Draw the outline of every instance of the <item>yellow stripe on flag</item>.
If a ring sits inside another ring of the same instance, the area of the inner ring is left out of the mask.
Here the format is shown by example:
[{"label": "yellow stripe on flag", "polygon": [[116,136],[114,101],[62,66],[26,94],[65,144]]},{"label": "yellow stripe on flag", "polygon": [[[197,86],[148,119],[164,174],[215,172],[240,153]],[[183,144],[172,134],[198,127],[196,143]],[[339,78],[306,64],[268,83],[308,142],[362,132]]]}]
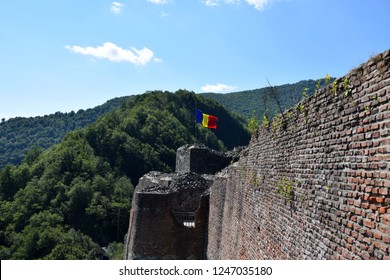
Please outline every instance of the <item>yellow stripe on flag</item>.
[{"label": "yellow stripe on flag", "polygon": [[203,120],[202,124],[204,127],[208,127],[209,117],[209,115],[208,114],[204,114],[203,112]]}]

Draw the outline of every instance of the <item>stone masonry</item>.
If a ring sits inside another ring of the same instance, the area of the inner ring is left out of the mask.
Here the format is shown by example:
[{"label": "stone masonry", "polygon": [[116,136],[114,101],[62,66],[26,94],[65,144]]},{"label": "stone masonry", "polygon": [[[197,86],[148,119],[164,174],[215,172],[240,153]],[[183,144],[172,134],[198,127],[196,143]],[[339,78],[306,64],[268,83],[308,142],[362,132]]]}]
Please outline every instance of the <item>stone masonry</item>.
[{"label": "stone masonry", "polygon": [[227,154],[222,153],[209,149],[203,145],[186,145],[181,147],[177,150],[176,161],[176,172],[194,172],[200,174],[214,174],[218,172],[231,163],[232,157]]},{"label": "stone masonry", "polygon": [[210,194],[209,233],[207,258],[213,259],[390,259],[390,72],[390,51],[386,51],[320,90],[297,106],[284,113],[285,120],[279,116],[268,127],[260,127],[253,135],[246,155],[215,178]]},{"label": "stone masonry", "polygon": [[225,154],[210,150],[203,145],[185,145],[177,150],[176,172],[172,174],[166,174],[158,172],[151,172],[143,176],[135,190],[130,213],[130,223],[125,246],[125,259],[206,259],[208,231],[209,189],[213,181],[213,174],[227,166],[235,157],[233,153]]},{"label": "stone masonry", "polygon": [[126,249],[126,259],[204,259],[206,246],[208,221],[209,197],[206,191],[209,187],[209,183],[206,178],[194,173],[170,174],[165,174],[157,172],[152,172],[142,177],[135,191],[133,198],[133,202],[130,216],[130,224]]}]

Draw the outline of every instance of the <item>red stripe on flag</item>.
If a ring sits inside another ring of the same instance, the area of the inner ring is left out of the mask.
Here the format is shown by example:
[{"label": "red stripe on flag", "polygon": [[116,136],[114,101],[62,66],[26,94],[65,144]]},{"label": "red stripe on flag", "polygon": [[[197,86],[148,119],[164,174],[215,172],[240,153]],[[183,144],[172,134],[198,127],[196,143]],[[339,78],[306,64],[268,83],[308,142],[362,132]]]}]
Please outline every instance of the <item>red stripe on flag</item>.
[{"label": "red stripe on flag", "polygon": [[218,118],[214,116],[210,115],[209,116],[208,123],[207,127],[210,128],[216,129],[217,128],[217,124]]}]

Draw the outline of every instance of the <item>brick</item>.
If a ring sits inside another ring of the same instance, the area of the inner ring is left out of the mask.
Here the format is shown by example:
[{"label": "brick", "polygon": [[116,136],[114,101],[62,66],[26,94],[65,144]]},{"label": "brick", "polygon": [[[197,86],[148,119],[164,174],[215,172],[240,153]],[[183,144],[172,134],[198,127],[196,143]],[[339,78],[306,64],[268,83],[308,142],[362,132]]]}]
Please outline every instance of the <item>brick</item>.
[{"label": "brick", "polygon": [[374,238],[378,240],[381,240],[382,238],[382,233],[375,231],[372,233],[374,234]]},{"label": "brick", "polygon": [[372,135],[373,138],[376,139],[380,137],[382,135],[378,132],[380,131],[375,131]]},{"label": "brick", "polygon": [[384,214],[386,215],[382,215],[382,217],[381,222],[385,225],[389,226],[390,228],[390,215],[388,214]]},{"label": "brick", "polygon": [[360,243],[359,245],[360,249],[362,249],[364,251],[368,250],[369,246],[365,245],[367,244]]},{"label": "brick", "polygon": [[376,197],[376,202],[379,203],[383,203],[384,202],[384,198],[382,197]]},{"label": "brick", "polygon": [[390,139],[384,139],[382,140],[381,141],[381,145],[385,145],[383,146],[388,145],[390,144]]},{"label": "brick", "polygon": [[371,239],[366,237],[367,238],[363,238],[363,242],[366,244],[371,245]]},{"label": "brick", "polygon": [[370,126],[370,129],[373,130],[378,130],[379,128],[379,124],[374,124]]},{"label": "brick", "polygon": [[386,235],[390,235],[390,227],[379,224],[378,226],[378,230],[382,232],[382,233]]},{"label": "brick", "polygon": [[360,207],[361,203],[359,200],[355,200],[353,204],[354,206],[359,207]]},{"label": "brick", "polygon": [[377,210],[378,206],[374,204],[370,204],[370,205],[369,209],[374,211]]},{"label": "brick", "polygon": [[363,202],[362,204],[361,202],[361,207],[364,209],[368,209],[370,205],[368,202]]},{"label": "brick", "polygon": [[387,188],[380,188],[378,191],[379,194],[382,195],[388,195],[389,193],[389,188],[385,187]]},{"label": "brick", "polygon": [[375,222],[374,222],[370,220],[365,219],[364,221],[363,219],[363,225],[369,228],[373,228],[371,229],[375,228]]},{"label": "brick", "polygon": [[355,208],[354,213],[357,215],[362,215],[362,210],[359,208]]},{"label": "brick", "polygon": [[362,252],[362,258],[365,260],[369,260],[370,258],[370,253],[369,255],[368,250],[367,252],[366,250]]},{"label": "brick", "polygon": [[380,241],[377,241],[373,243],[374,247],[379,249],[383,251],[384,252],[386,252],[388,250],[389,246],[388,244],[384,244],[384,243]]}]

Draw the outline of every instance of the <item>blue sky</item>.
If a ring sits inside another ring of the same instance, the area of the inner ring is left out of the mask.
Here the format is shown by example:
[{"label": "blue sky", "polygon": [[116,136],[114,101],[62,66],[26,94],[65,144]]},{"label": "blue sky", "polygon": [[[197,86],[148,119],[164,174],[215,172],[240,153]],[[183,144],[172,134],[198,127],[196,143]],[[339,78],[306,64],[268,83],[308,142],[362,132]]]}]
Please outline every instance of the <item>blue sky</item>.
[{"label": "blue sky", "polygon": [[301,80],[322,78],[327,74],[338,77],[364,62],[372,55],[390,48],[389,20],[390,1],[386,0],[125,0],[110,1],[102,0],[0,0],[0,118],[25,117],[90,108],[116,97],[142,93],[157,89],[173,91],[184,89],[200,92],[207,91],[228,92],[259,88],[267,85],[267,77],[273,85],[297,82]]}]

